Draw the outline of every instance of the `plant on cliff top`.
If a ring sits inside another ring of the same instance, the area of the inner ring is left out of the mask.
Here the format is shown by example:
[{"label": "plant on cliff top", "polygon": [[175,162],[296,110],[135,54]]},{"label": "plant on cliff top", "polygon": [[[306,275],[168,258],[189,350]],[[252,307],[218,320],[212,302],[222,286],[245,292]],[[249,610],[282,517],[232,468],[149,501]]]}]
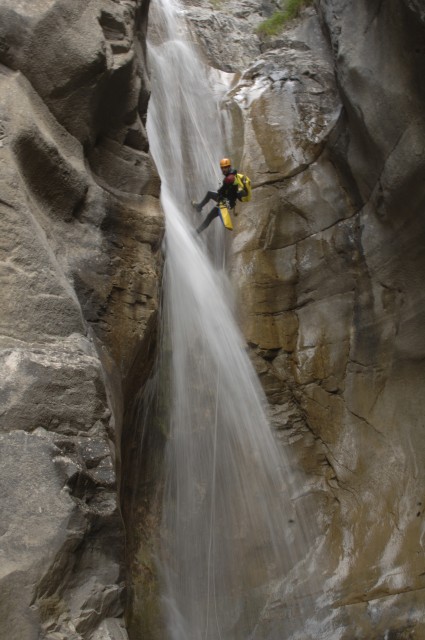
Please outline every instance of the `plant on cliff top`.
[{"label": "plant on cliff top", "polygon": [[272,16],[259,25],[257,31],[259,34],[268,36],[275,35],[282,30],[286,23],[298,16],[302,7],[306,6],[312,3],[312,0],[286,0],[281,10],[277,10]]}]

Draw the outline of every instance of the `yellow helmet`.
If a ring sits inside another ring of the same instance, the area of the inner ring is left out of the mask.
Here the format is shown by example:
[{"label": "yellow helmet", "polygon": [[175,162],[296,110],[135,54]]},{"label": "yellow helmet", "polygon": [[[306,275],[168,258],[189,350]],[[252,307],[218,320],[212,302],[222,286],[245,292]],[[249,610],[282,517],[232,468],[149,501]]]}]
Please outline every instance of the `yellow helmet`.
[{"label": "yellow helmet", "polygon": [[220,167],[223,168],[227,167],[231,167],[231,162],[229,158],[224,158],[220,160]]}]

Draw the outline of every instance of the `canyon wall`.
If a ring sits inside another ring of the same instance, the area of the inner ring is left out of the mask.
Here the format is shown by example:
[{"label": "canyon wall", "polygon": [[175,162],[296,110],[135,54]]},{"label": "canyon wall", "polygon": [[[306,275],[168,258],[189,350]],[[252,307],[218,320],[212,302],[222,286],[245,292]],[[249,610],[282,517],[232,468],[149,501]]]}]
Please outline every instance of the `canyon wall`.
[{"label": "canyon wall", "polygon": [[[352,2],[319,0],[277,36],[260,39],[252,30],[271,10],[265,3],[219,4],[220,17],[213,21],[201,7],[192,7],[189,14],[193,32],[213,66],[236,75],[226,105],[233,122],[234,139],[228,148],[236,164],[254,180],[253,200],[239,207],[232,249],[231,277],[238,294],[241,324],[270,403],[270,415],[278,437],[307,473],[299,494],[314,495],[321,534],[315,554],[322,580],[320,604],[303,631],[310,637],[358,639],[423,637],[425,630],[422,613],[425,594],[423,545],[425,484],[422,462],[425,454],[424,426],[424,290],[425,134],[423,111],[425,92],[424,12],[416,2]],[[284,597],[263,617],[261,637],[279,638],[279,618],[285,615]],[[217,26],[228,17],[224,48],[217,49]],[[311,622],[312,636],[305,631]]]},{"label": "canyon wall", "polygon": [[148,367],[155,340],[163,222],[158,203],[159,181],[150,158],[144,126],[149,92],[145,69],[144,37],[149,3],[130,0],[71,0],[3,0],[0,9],[0,194],[2,254],[0,477],[1,492],[0,579],[0,638],[10,640],[78,640],[85,638],[117,640],[127,637],[122,618],[125,596],[125,529],[119,507],[122,429],[132,429],[123,419],[124,409]]},{"label": "canyon wall", "polygon": [[[308,638],[338,640],[423,637],[424,572],[424,349],[424,183],[425,13],[419,0],[366,1],[317,0],[278,36],[261,39],[254,28],[275,9],[273,3],[251,0],[207,3],[183,3],[194,38],[207,63],[232,75],[233,84],[224,104],[234,125],[228,152],[254,182],[253,202],[238,207],[231,251],[231,276],[238,298],[239,319],[270,404],[270,417],[277,436],[305,477],[299,495],[312,497],[320,533],[313,556],[321,582],[317,606],[302,631]],[[0,133],[2,261],[0,475],[1,505],[0,639],[11,640],[122,640],[128,637],[122,617],[125,605],[126,531],[131,529],[132,468],[138,439],[132,403],[149,372],[155,348],[163,224],[158,202],[159,180],[150,158],[144,126],[149,94],[144,48],[148,3],[136,0],[3,0],[0,10]],[[263,638],[277,639],[286,604],[282,594],[264,614],[257,630]],[[155,460],[149,459],[149,473],[156,474]]]}]

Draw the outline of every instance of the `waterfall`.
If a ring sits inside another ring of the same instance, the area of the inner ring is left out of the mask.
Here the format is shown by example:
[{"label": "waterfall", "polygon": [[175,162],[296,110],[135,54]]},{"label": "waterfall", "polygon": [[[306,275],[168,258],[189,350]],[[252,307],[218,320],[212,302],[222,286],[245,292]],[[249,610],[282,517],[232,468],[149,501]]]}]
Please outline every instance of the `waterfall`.
[{"label": "waterfall", "polygon": [[233,315],[230,289],[223,268],[226,231],[217,218],[199,238],[193,231],[202,218],[190,207],[190,199],[200,199],[208,189],[216,189],[219,183],[218,162],[223,155],[232,155],[225,135],[226,125],[220,111],[220,99],[223,88],[218,72],[213,85],[187,34],[183,12],[173,0],[155,0],[151,9],[148,51],[152,90],[147,125],[150,147],[162,181],[161,200],[166,219],[162,348],[161,366],[169,368],[159,379],[169,382],[169,421],[165,459],[165,482],[158,561],[161,578],[162,602],[169,640],[257,639],[258,624],[283,577],[308,553],[307,526],[295,508],[296,480],[282,451],[277,447],[266,418],[265,399]]}]

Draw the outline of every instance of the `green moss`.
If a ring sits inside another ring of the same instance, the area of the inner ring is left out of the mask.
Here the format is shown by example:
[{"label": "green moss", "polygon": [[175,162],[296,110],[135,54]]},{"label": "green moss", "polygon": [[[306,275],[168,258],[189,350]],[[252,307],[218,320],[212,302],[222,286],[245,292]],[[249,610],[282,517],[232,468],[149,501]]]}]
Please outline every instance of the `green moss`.
[{"label": "green moss", "polygon": [[158,577],[154,557],[154,550],[150,548],[150,543],[145,540],[140,542],[140,546],[136,554],[132,570],[132,603],[127,615],[127,624],[131,637],[138,638],[149,638],[152,640],[159,640],[164,637],[163,618],[161,610]]},{"label": "green moss", "polygon": [[51,595],[38,601],[38,605],[40,616],[43,621],[47,621],[51,619],[58,619],[60,615],[66,611],[66,607],[64,601],[56,594]]},{"label": "green moss", "polygon": [[281,10],[277,10],[272,16],[259,25],[257,31],[260,35],[269,36],[275,35],[283,30],[285,25],[299,15],[301,8],[312,3],[312,0],[286,0]]}]

